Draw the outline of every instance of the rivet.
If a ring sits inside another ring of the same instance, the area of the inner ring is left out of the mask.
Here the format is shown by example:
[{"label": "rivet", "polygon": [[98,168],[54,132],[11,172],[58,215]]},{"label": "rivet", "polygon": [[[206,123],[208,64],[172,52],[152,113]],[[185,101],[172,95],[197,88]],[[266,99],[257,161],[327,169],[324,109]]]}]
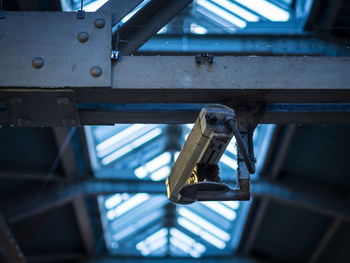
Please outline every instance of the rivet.
[{"label": "rivet", "polygon": [[30,124],[30,119],[26,117],[21,117],[17,118],[17,124],[20,126],[26,126]]},{"label": "rivet", "polygon": [[66,119],[63,119],[62,122],[65,126],[71,126],[75,125],[75,120],[73,119],[68,119],[70,118]]},{"label": "rivet", "polygon": [[92,67],[90,70],[90,74],[94,77],[98,77],[102,75],[102,69],[100,67],[96,66]]},{"label": "rivet", "polygon": [[32,65],[33,67],[38,69],[43,67],[44,63],[44,59],[40,57],[35,57],[32,61]]},{"label": "rivet", "polygon": [[22,98],[18,97],[11,97],[9,100],[10,104],[15,105],[21,105],[23,101]]},{"label": "rivet", "polygon": [[89,38],[89,34],[86,32],[80,32],[77,37],[80,42],[82,43],[86,42]]},{"label": "rivet", "polygon": [[97,18],[94,22],[94,24],[96,28],[100,28],[100,29],[104,27],[105,25],[105,20],[102,18]]},{"label": "rivet", "polygon": [[70,103],[70,99],[67,97],[58,97],[57,99],[57,103],[61,106],[65,106],[69,104]]}]

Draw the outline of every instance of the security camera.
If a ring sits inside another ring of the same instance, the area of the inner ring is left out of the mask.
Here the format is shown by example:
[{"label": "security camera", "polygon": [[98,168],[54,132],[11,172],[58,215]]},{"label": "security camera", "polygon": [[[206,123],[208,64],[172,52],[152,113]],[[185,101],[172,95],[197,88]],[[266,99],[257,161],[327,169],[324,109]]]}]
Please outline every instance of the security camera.
[{"label": "security camera", "polygon": [[[249,173],[254,173],[255,170],[253,153],[247,150],[248,143],[251,141],[246,135],[243,139],[236,126],[235,114],[234,110],[226,106],[213,104],[203,107],[178,157],[166,182],[168,199],[175,203],[184,204],[189,204],[198,201],[229,200],[249,200]],[[226,148],[234,135],[236,138],[238,149],[238,165],[241,166],[238,172],[239,176],[238,181],[239,188],[233,189],[226,184],[222,183],[219,174],[219,170],[218,163]]]}]

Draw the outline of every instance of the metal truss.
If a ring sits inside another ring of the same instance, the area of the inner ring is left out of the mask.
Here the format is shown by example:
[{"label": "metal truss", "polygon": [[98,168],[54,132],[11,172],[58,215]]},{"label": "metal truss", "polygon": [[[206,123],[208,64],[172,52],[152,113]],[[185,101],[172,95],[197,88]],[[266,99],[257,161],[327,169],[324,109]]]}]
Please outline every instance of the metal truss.
[{"label": "metal truss", "polygon": [[[80,196],[92,196],[105,195],[124,192],[129,193],[138,193],[142,192],[158,194],[165,194],[166,190],[163,182],[133,181],[123,181],[112,179],[87,179],[50,190],[48,194],[43,194],[38,198],[33,200],[26,197],[18,200],[15,205],[13,201],[9,207],[7,200],[4,200],[1,206],[4,214],[10,223],[14,223],[34,215],[65,204]],[[273,200],[314,210],[316,212],[327,215],[341,218],[344,220],[350,220],[350,210],[347,204],[331,195],[315,195],[311,190],[307,192],[302,190],[289,187],[281,183],[276,183],[268,181],[253,181],[251,188],[251,195],[254,197],[267,197]],[[15,199],[10,196],[8,200]],[[311,185],[309,189],[313,189]]]}]

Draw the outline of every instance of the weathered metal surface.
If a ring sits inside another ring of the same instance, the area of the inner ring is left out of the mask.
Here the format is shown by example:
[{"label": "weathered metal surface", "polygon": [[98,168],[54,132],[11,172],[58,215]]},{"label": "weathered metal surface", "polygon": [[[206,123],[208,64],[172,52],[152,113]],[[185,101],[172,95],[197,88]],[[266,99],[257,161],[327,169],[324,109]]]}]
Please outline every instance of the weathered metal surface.
[{"label": "weathered metal surface", "polygon": [[[76,13],[56,12],[6,12],[6,17],[0,21],[0,87],[42,87],[46,88],[61,87],[109,87],[111,78],[110,72],[111,32],[111,16],[105,13],[86,13],[85,19],[77,19]],[[94,67],[99,67],[101,73],[96,77],[91,75],[90,70]],[[95,19],[102,19],[106,22],[104,27],[95,27]]]},{"label": "weathered metal surface", "polygon": [[80,123],[77,106],[73,90],[63,90],[52,89],[46,90],[40,89],[28,91],[28,90],[10,90],[1,90],[0,95],[5,102],[7,115],[5,118],[5,125],[9,125],[27,127],[50,126],[79,126]]},{"label": "weathered metal surface", "polygon": [[339,89],[346,90],[350,93],[350,58],[344,57],[235,57],[229,56],[215,57],[213,63],[203,64],[199,65],[195,63],[195,58],[191,56],[147,56],[141,57],[133,56],[131,57],[121,57],[118,63],[114,68],[114,82],[113,88],[120,89],[194,89],[239,90],[275,90],[279,89],[284,90],[335,90]]}]

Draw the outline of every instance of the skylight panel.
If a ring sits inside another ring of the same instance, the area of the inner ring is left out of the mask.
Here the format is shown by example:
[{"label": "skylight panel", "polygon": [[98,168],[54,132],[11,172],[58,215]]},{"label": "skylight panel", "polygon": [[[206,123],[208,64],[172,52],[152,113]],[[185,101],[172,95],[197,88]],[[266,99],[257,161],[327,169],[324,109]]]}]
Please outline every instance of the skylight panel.
[{"label": "skylight panel", "polygon": [[220,162],[221,162],[228,166],[229,167],[235,169],[233,170],[237,170],[238,166],[237,161],[232,158],[228,156],[225,154],[223,154],[220,160]]},{"label": "skylight panel", "polygon": [[201,7],[202,6],[198,6],[196,10],[197,12],[201,14],[205,17],[208,18],[216,23],[220,25],[219,28],[220,29],[227,31],[231,33],[235,32],[237,28],[236,26],[232,26],[232,24],[226,20],[214,14],[206,9]]},{"label": "skylight panel", "polygon": [[190,25],[190,29],[191,33],[198,34],[206,34],[208,30],[205,28],[195,23],[191,23]]},{"label": "skylight panel", "polygon": [[235,138],[232,138],[230,143],[228,145],[226,149],[227,150],[234,155],[237,155],[237,150],[235,145],[236,141]]},{"label": "skylight panel", "polygon": [[170,163],[171,159],[171,155],[169,152],[165,152],[145,164],[145,165],[141,166],[134,170],[135,175],[140,179],[146,178],[145,177],[149,174],[151,175],[151,179],[154,181],[158,181],[163,179],[169,175],[171,169],[170,168],[168,164]]},{"label": "skylight panel", "polygon": [[[194,257],[200,257],[202,253],[203,253],[206,251],[206,247],[202,244],[196,241],[181,231],[176,228],[171,228],[170,231],[171,236],[182,243],[180,244],[184,244],[185,248],[184,251]],[[175,244],[174,244],[175,246],[177,245]]]},{"label": "skylight panel", "polygon": [[267,1],[263,0],[235,0],[235,1],[261,15],[272,21],[288,21],[290,17],[290,16],[289,12]]},{"label": "skylight panel", "polygon": [[217,238],[211,234],[201,228],[195,224],[191,222],[191,221],[184,217],[180,216],[177,221],[179,225],[180,225],[189,231],[200,237],[204,240],[211,244],[219,249],[224,249],[226,246],[225,242]]},{"label": "skylight panel", "polygon": [[221,8],[216,5],[211,3],[206,0],[198,0],[197,3],[197,4],[211,12],[219,16],[234,25],[240,28],[245,28],[247,24],[245,21],[237,17]]},{"label": "skylight panel", "polygon": [[170,174],[171,170],[172,169],[168,166],[166,166],[156,171],[151,174],[151,180],[155,181],[159,181],[164,179],[165,178]]},{"label": "skylight panel", "polygon": [[121,148],[109,155],[102,159],[102,164],[106,165],[116,160],[144,144],[151,140],[160,135],[162,131],[161,128],[156,128],[149,132],[143,136],[131,142],[127,145]]},{"label": "skylight panel", "polygon": [[229,208],[221,203],[221,202],[216,201],[212,202],[206,201],[208,202],[202,202],[200,203],[209,208],[222,216],[231,221],[235,220],[236,216],[236,212],[230,208]]},{"label": "skylight panel", "polygon": [[89,3],[85,6],[84,7],[84,11],[89,12],[94,12],[96,11],[101,7],[107,2],[109,1],[107,0],[96,0],[94,1],[93,1]]},{"label": "skylight panel", "polygon": [[171,159],[171,154],[168,152],[166,152],[162,154],[150,161],[145,164],[145,169],[146,167],[147,171],[151,173],[152,172],[169,163]]},{"label": "skylight panel", "polygon": [[118,241],[125,238],[133,233],[139,229],[149,224],[159,218],[162,214],[161,210],[158,210],[154,212],[145,216],[139,220],[134,224],[126,228],[121,231],[117,232],[113,237],[116,241]]},{"label": "skylight panel", "polygon": [[243,8],[227,0],[213,0],[211,1],[222,7],[236,14],[246,20],[250,22],[255,22],[259,21],[259,17]]},{"label": "skylight panel", "polygon": [[110,209],[116,206],[122,202],[122,196],[119,194],[114,194],[113,196],[108,198],[109,199],[106,199],[105,203],[105,207],[108,209]]},{"label": "skylight panel", "polygon": [[180,206],[179,210],[179,214],[184,217],[196,224],[207,231],[225,241],[226,241],[230,240],[230,236],[228,233],[217,227],[213,224],[194,213],[188,209]]},{"label": "skylight panel", "polygon": [[139,130],[145,126],[145,124],[134,124],[111,137],[97,145],[96,147],[96,151],[101,152],[112,146],[114,144],[120,141],[121,141],[127,137],[131,134]]},{"label": "skylight panel", "polygon": [[237,201],[223,201],[222,203],[227,206],[228,206],[233,209],[237,210],[239,207],[239,202]]},{"label": "skylight panel", "polygon": [[[104,142],[109,142],[109,144],[103,146],[105,147],[97,151],[97,156],[99,157],[103,157],[118,149],[145,134],[153,129],[159,125],[142,125],[137,124],[129,127],[116,134],[109,139],[108,139]],[[103,143],[99,144],[100,145]]]},{"label": "skylight panel", "polygon": [[130,210],[135,207],[139,205],[144,202],[150,198],[149,194],[143,193],[139,193],[141,194],[137,194],[130,198],[125,201],[118,206],[114,209],[107,212],[107,218],[110,220],[112,220],[117,217],[122,215]]},{"label": "skylight panel", "polygon": [[168,230],[167,228],[163,228],[151,235],[144,240],[136,244],[136,248],[140,251],[142,255],[148,255],[152,252],[160,248],[165,245],[166,245],[167,241]]}]

